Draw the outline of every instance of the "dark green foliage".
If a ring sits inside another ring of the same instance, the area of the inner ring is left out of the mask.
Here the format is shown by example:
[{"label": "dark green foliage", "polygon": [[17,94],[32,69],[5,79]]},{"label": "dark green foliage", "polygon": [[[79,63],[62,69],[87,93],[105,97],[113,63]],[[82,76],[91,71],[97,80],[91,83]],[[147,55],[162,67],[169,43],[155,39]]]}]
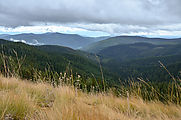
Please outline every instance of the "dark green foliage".
[{"label": "dark green foliage", "polygon": [[181,44],[175,45],[155,45],[148,43],[136,43],[132,44],[122,45],[111,46],[113,47],[108,47],[102,50],[98,53],[101,58],[103,65],[111,71],[117,74],[121,79],[122,80],[126,79],[131,76],[135,78],[140,76],[146,78],[147,78],[151,81],[169,81],[169,77],[165,71],[160,68],[158,61],[160,61],[165,65],[166,65],[171,72],[176,76],[177,76],[179,71],[180,71],[181,62]]},{"label": "dark green foliage", "polygon": [[[9,42],[4,40],[0,40],[1,47],[0,48],[2,58],[0,61],[1,68],[1,72],[6,76],[15,76],[34,81],[35,82],[41,80],[48,82],[54,85],[55,86],[61,84],[59,80],[62,76],[65,77],[66,82],[62,82],[68,84],[74,84],[74,82],[69,82],[67,83],[67,79],[70,79],[74,81],[74,78],[70,78],[73,76],[81,75],[81,80],[82,78],[80,85],[81,88],[86,88],[88,90],[92,89],[92,86],[94,86],[94,89],[98,89],[101,91],[103,88],[102,79],[100,69],[96,62],[89,59],[85,57],[86,55],[87,54],[79,51],[76,51],[70,48],[58,46],[53,46],[49,45],[43,46],[31,46],[23,43],[19,43]],[[107,82],[108,80],[110,84],[113,77],[112,73],[105,70],[102,71],[104,72]],[[19,68],[19,61],[21,65]],[[66,77],[63,75],[66,74]],[[96,85],[99,83],[99,86]]]},{"label": "dark green foliage", "polygon": [[[2,45],[1,43],[0,51],[4,51],[4,53],[7,57],[8,56],[16,57],[13,52],[13,50],[17,52],[18,53],[18,57],[25,56],[26,54],[26,58],[24,62],[24,66],[27,67],[31,67],[33,66],[38,69],[43,70],[44,70],[46,66],[50,65],[53,66],[53,69],[58,72],[61,72],[65,70],[67,65],[70,64],[72,68],[73,69],[74,69],[79,73],[87,74],[90,69],[90,72],[96,73],[98,71],[98,67],[93,63],[87,59],[77,54],[75,54],[76,52],[70,49],[70,51],[66,50],[69,48],[59,47],[61,49],[59,53],[53,52],[55,53],[51,53],[51,49],[53,51],[56,46],[52,46],[45,48],[47,46],[32,46],[21,43],[6,42],[6,41],[1,40]],[[65,51],[62,51],[63,50]]]}]

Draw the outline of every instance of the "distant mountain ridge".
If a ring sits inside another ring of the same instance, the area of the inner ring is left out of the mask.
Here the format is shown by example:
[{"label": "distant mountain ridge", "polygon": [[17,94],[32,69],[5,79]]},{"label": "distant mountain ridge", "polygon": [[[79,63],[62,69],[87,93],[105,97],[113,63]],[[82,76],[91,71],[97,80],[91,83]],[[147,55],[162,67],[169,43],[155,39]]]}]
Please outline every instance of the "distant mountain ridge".
[{"label": "distant mountain ridge", "polygon": [[97,42],[104,39],[106,39],[109,37],[85,37],[75,34],[65,34],[56,32],[54,33],[45,33],[41,34],[25,33],[13,35],[0,35],[0,38],[16,42],[21,42],[26,43],[32,45],[58,45],[68,47],[75,49],[78,49],[88,45],[92,43]]},{"label": "distant mountain ridge", "polygon": [[181,44],[181,38],[173,39],[156,38],[151,38],[136,36],[115,36],[117,37],[112,37],[105,40],[99,41],[91,44],[83,48],[82,50],[94,53],[97,53],[103,49],[109,47],[119,45],[131,44],[143,42],[146,43],[148,43],[156,45],[170,45]]}]

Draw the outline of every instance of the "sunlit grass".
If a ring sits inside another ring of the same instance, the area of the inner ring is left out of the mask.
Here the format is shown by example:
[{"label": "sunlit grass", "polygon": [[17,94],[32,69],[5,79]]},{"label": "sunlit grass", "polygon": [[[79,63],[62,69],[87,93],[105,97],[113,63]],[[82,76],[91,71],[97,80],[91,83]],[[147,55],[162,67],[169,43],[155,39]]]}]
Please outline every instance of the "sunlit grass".
[{"label": "sunlit grass", "polygon": [[173,103],[165,104],[158,101],[148,101],[146,102],[139,97],[138,96],[130,95],[129,98],[125,97],[117,97],[113,95],[111,91],[107,93],[85,93],[80,90],[76,90],[74,87],[68,86],[60,86],[55,88],[45,83],[30,83],[32,82],[18,80],[14,78],[5,78],[1,77],[0,80],[1,86],[5,86],[5,88],[1,87],[0,92],[0,114],[1,120],[8,116],[17,119],[25,119],[38,120],[42,119],[53,120],[110,120],[155,120],[169,120],[171,119],[176,120],[180,120],[181,116],[181,107]]}]

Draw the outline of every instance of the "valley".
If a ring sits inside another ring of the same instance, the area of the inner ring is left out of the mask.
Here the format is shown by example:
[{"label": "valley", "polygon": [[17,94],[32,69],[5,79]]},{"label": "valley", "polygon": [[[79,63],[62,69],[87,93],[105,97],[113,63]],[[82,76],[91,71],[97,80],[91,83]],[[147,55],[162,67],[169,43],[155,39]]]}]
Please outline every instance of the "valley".
[{"label": "valley", "polygon": [[[92,48],[91,50],[87,51],[83,49],[73,49],[66,46],[54,45],[31,45],[21,41],[12,42],[8,40],[0,39],[1,49],[0,47],[1,55],[0,64],[1,68],[0,70],[3,77],[0,79],[8,79],[5,81],[9,81],[8,78],[13,79],[19,79],[18,84],[28,85],[30,83],[21,83],[21,81],[26,81],[38,85],[39,83],[48,84],[48,87],[53,87],[54,94],[58,94],[54,91],[58,89],[66,89],[72,91],[72,94],[83,94],[87,95],[91,94],[95,94],[95,96],[90,95],[96,99],[102,99],[103,96],[110,100],[123,99],[120,103],[124,103],[124,97],[128,99],[129,95],[133,98],[133,102],[139,99],[144,101],[158,101],[164,104],[170,103],[175,105],[180,105],[181,101],[179,94],[180,94],[180,82],[181,54],[180,39],[174,40],[167,40],[162,39],[162,42],[158,44],[154,44],[146,41],[141,41],[133,39],[131,43],[127,43],[121,42],[116,39],[115,43],[109,44],[110,46],[105,47],[104,44]],[[129,109],[133,108],[128,107],[123,110],[127,110],[127,112],[122,112],[118,114],[119,118],[121,114],[125,117],[125,113],[133,112],[132,117],[135,119],[133,115],[135,112]],[[41,105],[47,106],[47,99],[42,96],[44,100],[40,103],[40,109],[45,107]],[[13,118],[23,118],[25,116],[10,112]],[[60,106],[53,100],[50,107],[48,102],[48,109],[46,110],[54,108],[52,105]],[[107,39],[90,44],[92,46],[101,42],[106,43]],[[79,96],[73,96],[75,99],[86,99]],[[0,83],[0,92],[1,90],[1,86],[4,91],[4,83]],[[178,119],[178,117],[171,114],[170,118]],[[84,119],[84,116],[78,115],[75,111],[71,111]],[[14,85],[14,83],[9,83],[8,88]],[[107,104],[106,101],[102,101],[101,105]],[[59,101],[59,95],[54,100]],[[7,103],[8,109],[11,109],[9,103]],[[14,111],[15,112],[20,108],[16,107]],[[31,112],[26,113],[32,117]],[[137,117],[146,118],[142,116],[136,115]],[[67,97],[73,97],[66,93]],[[40,117],[44,117],[44,115],[40,113]],[[22,94],[30,95],[26,92]],[[36,92],[31,94],[36,96]],[[22,100],[27,100],[23,96]],[[29,107],[29,102],[25,104]],[[10,92],[4,92],[8,95]],[[12,94],[16,96],[16,92]],[[4,99],[0,99],[0,103]],[[113,102],[109,102],[110,106]],[[154,104],[161,105],[156,102]],[[146,115],[150,115],[149,111]],[[36,106],[36,103],[31,104]],[[166,40],[167,44],[164,44]],[[77,103],[73,104],[77,106]],[[142,112],[142,109],[138,110]],[[111,114],[115,114],[115,110],[114,112]],[[24,88],[20,88],[26,90]],[[112,107],[108,109],[112,109]]]}]

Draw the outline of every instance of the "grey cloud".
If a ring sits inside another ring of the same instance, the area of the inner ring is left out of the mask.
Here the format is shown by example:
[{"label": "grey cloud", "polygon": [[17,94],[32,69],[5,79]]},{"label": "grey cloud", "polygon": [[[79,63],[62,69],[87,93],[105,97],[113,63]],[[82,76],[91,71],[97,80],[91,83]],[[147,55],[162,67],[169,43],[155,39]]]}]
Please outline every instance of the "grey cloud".
[{"label": "grey cloud", "polygon": [[178,32],[178,31],[180,32],[176,34],[180,36],[179,34],[181,33],[181,23],[179,24],[170,24],[164,25],[166,24],[160,25],[130,25],[114,24],[73,24],[68,26],[72,27],[75,26],[79,28],[86,29],[92,31],[102,31],[108,33],[112,35],[118,35],[127,34],[132,35],[130,34],[135,34],[139,33],[140,36],[142,34],[140,33],[147,34],[155,34],[153,35],[159,34],[159,31],[163,31],[169,33],[169,34],[173,34],[174,32]]},{"label": "grey cloud", "polygon": [[86,24],[88,25],[84,24],[74,24],[71,26],[75,26],[80,28],[85,29],[92,31],[102,31],[108,33],[112,35],[117,35],[123,33],[128,33],[135,32],[133,33],[140,32],[150,32],[154,29],[155,25],[154,27],[146,26],[134,25],[130,25],[114,24]]},{"label": "grey cloud", "polygon": [[181,4],[181,0],[15,0],[0,0],[0,26],[14,26],[31,25],[37,22],[66,23],[86,23],[91,24],[95,23],[102,24],[111,24],[134,25],[154,25],[172,23],[178,23],[181,19],[181,10],[180,6]]}]

